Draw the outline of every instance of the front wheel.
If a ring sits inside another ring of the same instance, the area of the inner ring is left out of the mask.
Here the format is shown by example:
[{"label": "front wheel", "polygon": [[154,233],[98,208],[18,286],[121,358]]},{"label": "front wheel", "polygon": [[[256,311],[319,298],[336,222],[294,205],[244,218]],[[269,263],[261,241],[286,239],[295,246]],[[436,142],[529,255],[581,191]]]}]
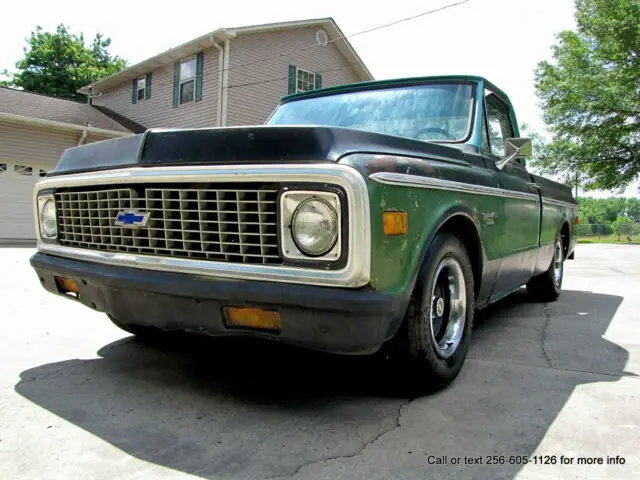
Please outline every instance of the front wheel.
[{"label": "front wheel", "polygon": [[438,234],[430,246],[419,276],[400,336],[404,344],[403,353],[412,387],[422,389],[436,389],[446,386],[456,378],[464,363],[470,345],[475,301],[473,271],[466,248],[458,238],[451,234]]}]

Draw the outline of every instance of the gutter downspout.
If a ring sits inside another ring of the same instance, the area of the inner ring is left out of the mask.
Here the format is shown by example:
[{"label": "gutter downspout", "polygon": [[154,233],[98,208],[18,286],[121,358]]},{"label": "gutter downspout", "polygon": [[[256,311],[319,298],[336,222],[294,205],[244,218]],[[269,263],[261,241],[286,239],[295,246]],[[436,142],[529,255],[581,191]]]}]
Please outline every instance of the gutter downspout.
[{"label": "gutter downspout", "polygon": [[219,45],[214,39],[213,34],[210,39],[211,43],[218,51],[218,68],[217,97],[216,120],[216,126],[220,128],[222,121],[222,109],[223,87],[222,79],[223,75],[224,67],[223,63],[224,61],[224,48]]},{"label": "gutter downspout", "polygon": [[85,127],[82,131],[76,143],[76,145],[84,145],[86,142],[88,134],[87,128]]},{"label": "gutter downspout", "polygon": [[230,47],[230,40],[226,38],[224,45],[224,61],[223,84],[224,88],[223,92],[222,101],[221,115],[222,119],[222,126],[227,126],[227,120],[228,98],[228,71],[229,67]]}]

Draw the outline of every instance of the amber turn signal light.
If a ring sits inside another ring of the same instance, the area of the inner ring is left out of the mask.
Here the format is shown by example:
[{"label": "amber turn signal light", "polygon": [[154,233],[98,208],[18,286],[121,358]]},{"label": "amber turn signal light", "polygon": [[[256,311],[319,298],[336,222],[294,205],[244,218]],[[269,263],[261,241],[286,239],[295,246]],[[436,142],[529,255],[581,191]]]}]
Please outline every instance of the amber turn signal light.
[{"label": "amber turn signal light", "polygon": [[269,310],[265,310],[257,308],[224,307],[223,311],[228,327],[236,327],[253,328],[279,331],[281,326],[280,312]]},{"label": "amber turn signal light", "polygon": [[383,230],[385,235],[402,235],[407,234],[408,230],[408,226],[407,213],[402,211],[384,211],[383,214]]},{"label": "amber turn signal light", "polygon": [[73,296],[79,297],[80,291],[77,283],[73,280],[67,278],[55,276],[55,280],[58,288],[61,293],[69,294],[73,294]]}]

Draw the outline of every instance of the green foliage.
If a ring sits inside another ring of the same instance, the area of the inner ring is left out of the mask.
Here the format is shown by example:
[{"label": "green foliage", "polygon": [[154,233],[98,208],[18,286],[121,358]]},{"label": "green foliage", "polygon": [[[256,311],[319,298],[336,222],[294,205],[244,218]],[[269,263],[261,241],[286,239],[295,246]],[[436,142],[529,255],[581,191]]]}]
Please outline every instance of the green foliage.
[{"label": "green foliage", "polygon": [[552,140],[536,157],[532,163],[546,173],[580,178],[581,186],[586,189],[621,189],[633,182],[640,173],[640,4],[637,0],[575,0],[577,31],[563,31],[557,35],[557,42],[553,47],[553,62],[541,61],[536,70],[536,88],[546,122],[551,125]]},{"label": "green foliage", "polygon": [[631,235],[632,227],[632,220],[626,217],[622,216],[619,217],[613,222],[612,227],[613,231],[617,234],[619,240],[622,235]]},{"label": "green foliage", "polygon": [[84,35],[71,34],[68,28],[61,24],[57,28],[55,33],[44,32],[40,26],[29,36],[25,50],[25,57],[16,63],[17,73],[10,73],[5,70],[4,75],[12,78],[5,84],[32,92],[72,99],[82,99],[83,95],[76,93],[78,89],[102,77],[118,72],[127,66],[126,61],[117,56],[112,57],[107,50],[112,41],[98,33],[89,46],[85,45]]},{"label": "green foliage", "polygon": [[625,217],[634,223],[640,223],[640,198],[611,197],[606,198],[577,197],[580,208],[580,218],[582,224],[611,224],[621,217]]}]

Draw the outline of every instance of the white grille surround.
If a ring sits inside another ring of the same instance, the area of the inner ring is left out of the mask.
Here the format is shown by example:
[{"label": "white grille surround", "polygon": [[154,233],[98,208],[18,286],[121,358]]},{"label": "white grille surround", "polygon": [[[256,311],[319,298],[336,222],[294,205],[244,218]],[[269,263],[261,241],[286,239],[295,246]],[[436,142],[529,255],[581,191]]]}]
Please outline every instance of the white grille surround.
[{"label": "white grille surround", "polygon": [[[217,185],[224,184],[226,189],[243,190],[247,184],[278,184],[291,190],[311,185],[334,185],[340,187],[346,194],[342,204],[349,221],[345,228],[347,240],[345,244],[346,260],[339,268],[329,270],[313,265],[292,265],[259,261],[251,264],[251,252],[246,250],[242,253],[209,251],[203,253],[230,254],[229,261],[211,258],[198,258],[198,249],[190,256],[168,256],[118,249],[114,250],[89,248],[67,245],[38,236],[38,251],[60,257],[109,265],[225,279],[267,281],[344,288],[358,288],[368,284],[371,276],[371,224],[368,188],[363,176],[350,166],[326,162],[315,163],[191,166],[148,166],[51,176],[39,181],[34,190],[34,213],[38,222],[37,197],[41,194],[54,192],[137,189],[177,189],[192,188],[194,184],[207,183],[215,190]],[[74,231],[70,223],[73,241],[78,241],[80,233],[84,241],[98,236],[98,230]],[[261,249],[269,246],[265,239],[269,235],[262,235]],[[244,256],[248,262],[237,261]],[[187,242],[198,243],[193,239],[186,239]],[[101,242],[104,230],[100,230]],[[141,247],[134,244],[125,247]],[[153,248],[160,248],[157,243]]]},{"label": "white grille surround", "polygon": [[[282,260],[278,252],[277,203],[278,186],[272,185],[253,187],[203,184],[180,187],[164,187],[144,186],[117,188],[79,189],[64,190],[55,193],[58,221],[58,240],[61,245],[107,251],[202,259],[230,262],[264,264],[281,264]],[[116,220],[122,216],[136,220],[129,225]]]}]

